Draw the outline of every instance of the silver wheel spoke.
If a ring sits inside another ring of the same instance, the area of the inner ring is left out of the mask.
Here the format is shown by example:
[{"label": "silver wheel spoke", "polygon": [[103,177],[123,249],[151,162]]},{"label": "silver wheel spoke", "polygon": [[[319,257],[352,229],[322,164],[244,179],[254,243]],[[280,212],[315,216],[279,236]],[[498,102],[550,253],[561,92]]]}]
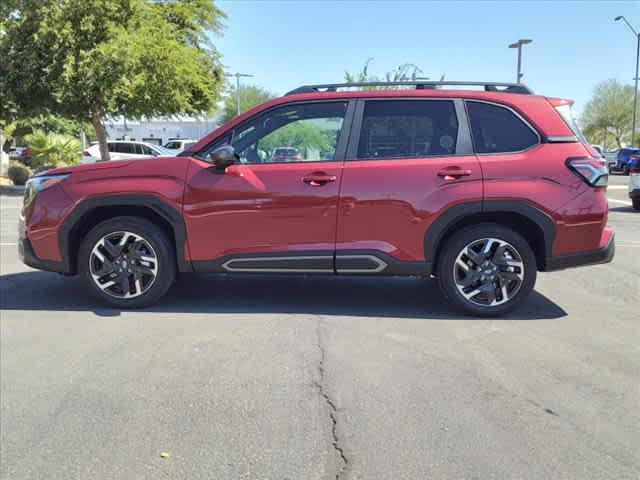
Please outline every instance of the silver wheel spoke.
[{"label": "silver wheel spoke", "polygon": [[515,260],[514,260],[509,259],[505,261],[505,265],[508,266],[512,267],[523,268],[523,266],[522,262]]},{"label": "silver wheel spoke", "polygon": [[476,289],[468,293],[464,293],[463,291],[463,295],[468,299],[470,299],[481,293],[482,293],[480,289]]},{"label": "silver wheel spoke", "polygon": [[465,251],[466,256],[475,264],[478,265],[482,264],[482,263],[485,259],[484,255],[476,253],[475,251],[468,247],[467,247]]},{"label": "silver wheel spoke", "polygon": [[466,271],[469,271],[469,267],[470,268],[465,262],[458,258],[456,262],[459,267]]},{"label": "silver wheel spoke", "polygon": [[127,232],[125,232],[122,237],[119,243],[120,246],[124,246],[127,242],[128,240],[131,236],[131,234]]},{"label": "silver wheel spoke", "polygon": [[116,283],[116,282],[112,280],[102,284],[98,284],[99,287],[104,290],[105,289],[109,287],[110,287]]},{"label": "silver wheel spoke", "polygon": [[501,288],[502,301],[508,298],[507,288],[505,284],[503,284]]},{"label": "silver wheel spoke", "polygon": [[485,244],[482,250],[482,252],[485,256],[486,257],[490,251],[495,241],[494,239],[488,239]]},{"label": "silver wheel spoke", "polygon": [[105,262],[105,258],[101,252],[96,248],[94,252],[94,254],[101,262]]}]

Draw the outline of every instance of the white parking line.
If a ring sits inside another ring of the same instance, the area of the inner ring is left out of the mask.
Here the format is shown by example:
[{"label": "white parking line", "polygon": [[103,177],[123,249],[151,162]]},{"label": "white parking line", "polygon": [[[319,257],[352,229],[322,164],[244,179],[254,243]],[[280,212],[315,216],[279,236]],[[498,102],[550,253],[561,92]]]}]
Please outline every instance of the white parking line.
[{"label": "white parking line", "polygon": [[610,185],[606,188],[609,190],[624,190],[628,189],[628,186],[624,185]]},{"label": "white parking line", "polygon": [[608,201],[610,202],[622,204],[630,206],[632,205],[632,202],[630,201],[613,199],[609,198]]}]

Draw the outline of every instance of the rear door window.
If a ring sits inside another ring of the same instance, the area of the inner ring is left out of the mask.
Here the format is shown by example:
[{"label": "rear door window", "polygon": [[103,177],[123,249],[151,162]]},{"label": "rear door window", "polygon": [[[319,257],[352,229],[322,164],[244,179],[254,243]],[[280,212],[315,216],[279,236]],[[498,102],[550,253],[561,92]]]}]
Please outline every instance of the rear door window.
[{"label": "rear door window", "polygon": [[136,153],[132,144],[128,143],[120,142],[118,143],[114,143],[112,152],[119,153],[132,154]]},{"label": "rear door window", "polygon": [[458,123],[453,102],[448,100],[368,100],[365,105],[357,153],[357,159],[409,158],[448,155],[455,155],[458,130]]},{"label": "rear door window", "polygon": [[514,152],[523,151],[540,142],[538,134],[517,115],[508,108],[488,103],[472,101],[467,101],[466,103],[471,125],[474,146],[476,153],[484,154]]}]

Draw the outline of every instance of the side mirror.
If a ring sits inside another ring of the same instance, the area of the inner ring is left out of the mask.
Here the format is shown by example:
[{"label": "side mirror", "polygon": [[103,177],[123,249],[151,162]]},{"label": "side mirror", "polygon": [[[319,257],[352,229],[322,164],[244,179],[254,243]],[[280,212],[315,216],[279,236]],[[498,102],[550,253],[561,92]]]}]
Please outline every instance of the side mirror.
[{"label": "side mirror", "polygon": [[233,164],[239,160],[239,156],[231,145],[223,145],[213,150],[209,155],[211,163],[214,165],[217,171],[223,171],[229,166]]}]

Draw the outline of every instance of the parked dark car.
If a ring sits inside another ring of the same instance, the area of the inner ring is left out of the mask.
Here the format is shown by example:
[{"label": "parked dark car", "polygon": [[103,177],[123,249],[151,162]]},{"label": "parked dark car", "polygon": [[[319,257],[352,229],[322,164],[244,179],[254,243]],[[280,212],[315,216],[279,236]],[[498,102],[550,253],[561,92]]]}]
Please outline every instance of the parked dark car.
[{"label": "parked dark car", "polygon": [[618,151],[616,159],[615,170],[623,172],[623,174],[628,175],[630,168],[629,162],[631,154],[636,154],[640,153],[640,148],[630,147],[622,148]]}]

